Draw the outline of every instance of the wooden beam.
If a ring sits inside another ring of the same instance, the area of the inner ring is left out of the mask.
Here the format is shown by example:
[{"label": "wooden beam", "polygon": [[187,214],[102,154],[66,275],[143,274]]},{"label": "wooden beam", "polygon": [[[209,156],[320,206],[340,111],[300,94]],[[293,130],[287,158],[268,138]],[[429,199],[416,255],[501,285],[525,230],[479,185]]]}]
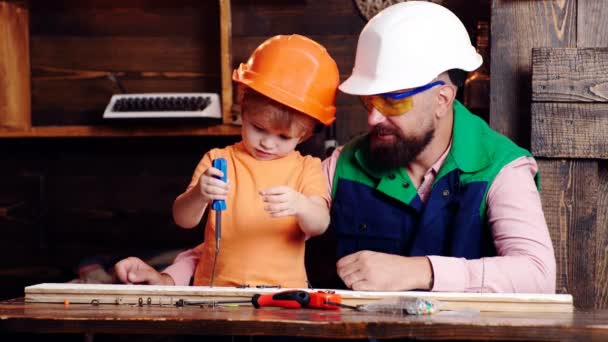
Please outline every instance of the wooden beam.
[{"label": "wooden beam", "polygon": [[31,124],[30,76],[29,41],[29,12],[23,3],[0,1],[0,123],[0,127],[17,128],[21,129],[28,128]]},{"label": "wooden beam", "polygon": [[574,103],[532,103],[532,152],[535,156],[567,158],[585,158],[608,159],[608,110],[608,104],[600,103],[596,104]]},{"label": "wooden beam", "polygon": [[230,0],[220,0],[220,44],[221,68],[222,94],[221,94],[223,118],[223,123],[231,123],[236,120],[232,117],[233,89],[232,80],[232,40],[231,5]]}]

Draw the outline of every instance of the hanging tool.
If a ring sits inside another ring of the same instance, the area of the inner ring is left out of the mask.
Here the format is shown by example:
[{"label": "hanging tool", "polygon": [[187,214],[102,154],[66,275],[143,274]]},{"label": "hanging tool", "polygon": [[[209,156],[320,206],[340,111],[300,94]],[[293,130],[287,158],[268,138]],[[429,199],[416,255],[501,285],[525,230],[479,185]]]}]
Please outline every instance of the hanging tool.
[{"label": "hanging tool", "polygon": [[[219,254],[220,250],[221,230],[222,211],[226,210],[226,204],[224,200],[214,200],[212,204],[212,209],[215,210],[216,215],[215,238],[216,246],[214,259],[210,283],[210,287],[213,287],[215,274],[216,270],[217,261]],[[224,174],[220,177],[215,177],[225,182],[227,181],[227,163],[226,159],[222,158],[217,158],[212,161],[212,167],[220,170]]]},{"label": "hanging tool", "polygon": [[315,292],[309,292],[301,290],[289,290],[272,294],[254,294],[250,300],[230,300],[208,301],[188,301],[180,300],[176,302],[176,306],[194,305],[205,305],[212,306],[230,304],[244,304],[248,303],[252,304],[255,308],[268,307],[297,308],[311,308],[336,310],[340,307],[333,304],[329,305],[326,303],[341,303],[341,296],[332,292],[325,292],[321,291]]}]

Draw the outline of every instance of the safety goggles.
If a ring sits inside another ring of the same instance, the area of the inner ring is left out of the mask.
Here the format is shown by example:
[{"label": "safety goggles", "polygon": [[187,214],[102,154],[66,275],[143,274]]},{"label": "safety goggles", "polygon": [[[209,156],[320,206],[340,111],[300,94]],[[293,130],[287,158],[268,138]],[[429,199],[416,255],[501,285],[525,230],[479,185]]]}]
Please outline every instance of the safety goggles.
[{"label": "safety goggles", "polygon": [[436,81],[413,89],[408,91],[396,93],[387,93],[375,95],[360,96],[360,98],[369,113],[374,108],[384,116],[394,116],[403,115],[413,107],[413,100],[412,96],[432,88],[438,85],[443,85],[446,83],[442,81]]}]

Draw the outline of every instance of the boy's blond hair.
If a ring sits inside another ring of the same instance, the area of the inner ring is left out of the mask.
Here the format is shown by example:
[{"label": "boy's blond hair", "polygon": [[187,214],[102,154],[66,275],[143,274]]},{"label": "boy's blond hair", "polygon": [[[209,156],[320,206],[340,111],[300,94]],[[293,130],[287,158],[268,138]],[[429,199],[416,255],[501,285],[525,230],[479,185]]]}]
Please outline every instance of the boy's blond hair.
[{"label": "boy's blond hair", "polygon": [[300,137],[300,141],[306,140],[313,134],[314,128],[318,121],[310,116],[297,110],[287,106],[259,93],[248,87],[243,86],[239,91],[239,101],[241,105],[242,116],[256,117],[254,118],[265,123],[274,129],[287,131],[291,137]]}]

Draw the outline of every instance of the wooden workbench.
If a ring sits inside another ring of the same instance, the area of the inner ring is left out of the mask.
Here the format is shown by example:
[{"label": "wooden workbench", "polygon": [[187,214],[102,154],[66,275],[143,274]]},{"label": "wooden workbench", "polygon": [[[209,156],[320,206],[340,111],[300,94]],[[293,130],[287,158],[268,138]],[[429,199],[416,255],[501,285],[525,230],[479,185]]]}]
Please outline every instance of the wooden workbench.
[{"label": "wooden workbench", "polygon": [[3,333],[81,333],[173,335],[177,334],[208,335],[266,335],[335,338],[384,338],[413,337],[427,339],[536,340],[608,340],[608,310],[594,311],[577,311],[573,313],[512,313],[500,312],[444,311],[431,316],[397,316],[349,311],[325,311],[309,309],[295,309],[235,307],[203,308],[197,306],[185,307],[149,305],[112,305],[24,303],[23,298],[0,302],[0,340]]}]

